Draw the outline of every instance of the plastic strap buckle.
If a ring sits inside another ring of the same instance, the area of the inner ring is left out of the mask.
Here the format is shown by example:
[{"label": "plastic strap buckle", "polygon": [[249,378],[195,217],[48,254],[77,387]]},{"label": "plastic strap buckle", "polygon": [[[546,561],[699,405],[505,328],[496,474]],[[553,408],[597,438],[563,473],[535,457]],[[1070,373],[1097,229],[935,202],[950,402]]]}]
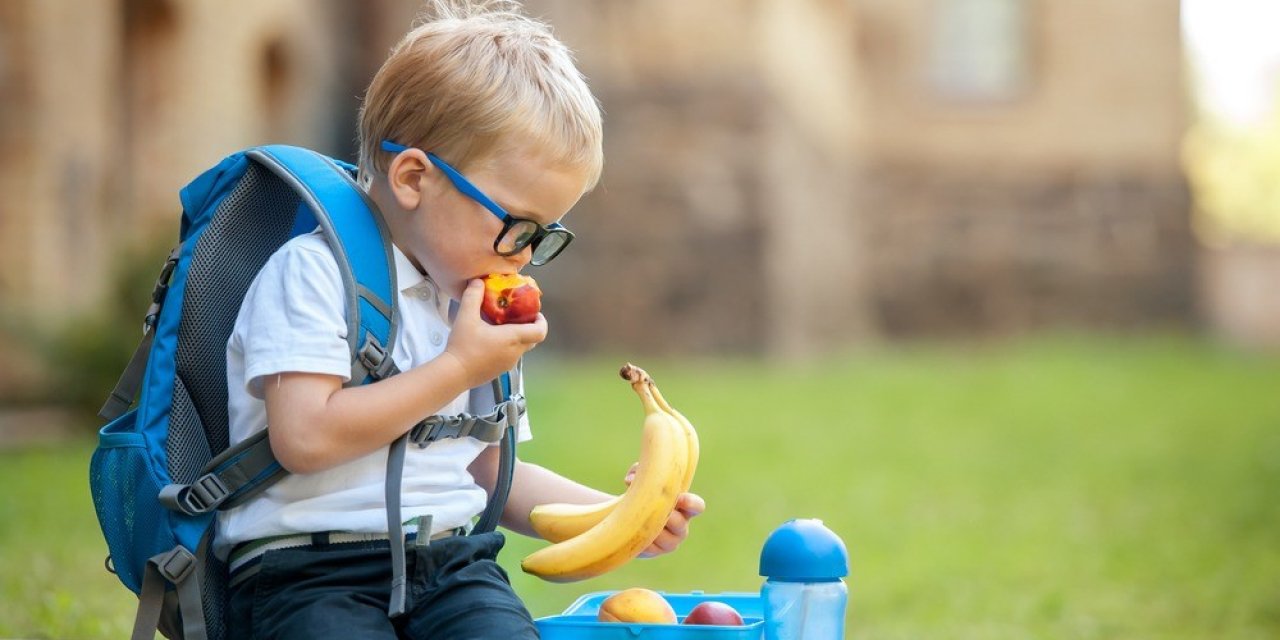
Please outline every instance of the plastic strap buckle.
[{"label": "plastic strap buckle", "polygon": [[220,478],[212,473],[199,477],[189,488],[184,497],[184,502],[189,506],[195,509],[199,514],[217,507],[230,495],[230,491]]},{"label": "plastic strap buckle", "polygon": [[365,367],[369,374],[377,380],[384,379],[394,374],[395,370],[394,361],[388,355],[386,351],[373,336],[369,335],[357,356],[361,364]]},{"label": "plastic strap buckle", "polygon": [[181,244],[172,250],[163,266],[154,286],[151,296],[151,303],[144,318],[143,329],[144,336],[154,328],[170,285],[170,281],[178,263],[181,253]]},{"label": "plastic strap buckle", "polygon": [[[499,421],[505,420],[506,426],[517,426],[527,411],[526,401],[523,394],[514,394],[495,411],[495,418]],[[497,412],[502,410],[502,414]]]},{"label": "plastic strap buckle", "polygon": [[163,488],[159,496],[159,500],[164,506],[188,515],[197,515],[206,513],[216,508],[232,493],[218,476],[213,473],[209,473],[202,476],[189,485],[172,484]]},{"label": "plastic strap buckle", "polygon": [[195,569],[197,564],[195,556],[179,545],[166,553],[153,559],[160,574],[171,583],[176,585],[184,581]]},{"label": "plastic strap buckle", "polygon": [[495,407],[493,411],[483,416],[464,414],[450,416],[432,415],[420,422],[410,431],[409,440],[421,448],[441,438],[461,438],[473,436],[485,442],[498,442],[501,438],[503,429],[508,426],[517,426],[526,411],[526,401],[522,395],[516,393],[511,398]]},{"label": "plastic strap buckle", "polygon": [[410,440],[420,447],[425,447],[432,442],[444,437],[463,437],[470,432],[471,423],[474,419],[469,416],[446,416],[434,415],[428,417],[414,427],[410,434]]}]

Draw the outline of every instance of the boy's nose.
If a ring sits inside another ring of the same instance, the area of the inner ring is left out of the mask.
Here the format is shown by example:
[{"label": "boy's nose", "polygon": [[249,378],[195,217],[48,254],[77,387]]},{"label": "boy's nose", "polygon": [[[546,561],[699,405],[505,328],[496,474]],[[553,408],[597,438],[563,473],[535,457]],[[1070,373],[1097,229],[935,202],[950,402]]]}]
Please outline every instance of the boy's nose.
[{"label": "boy's nose", "polygon": [[507,257],[507,259],[516,265],[516,270],[518,271],[522,269],[530,263],[532,258],[532,247],[527,245],[519,251]]}]

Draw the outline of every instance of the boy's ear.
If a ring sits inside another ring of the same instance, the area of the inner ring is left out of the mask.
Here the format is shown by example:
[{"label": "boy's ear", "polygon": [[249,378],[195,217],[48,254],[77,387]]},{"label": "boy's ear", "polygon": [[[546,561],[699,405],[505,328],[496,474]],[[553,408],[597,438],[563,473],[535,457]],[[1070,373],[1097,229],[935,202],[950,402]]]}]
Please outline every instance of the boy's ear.
[{"label": "boy's ear", "polygon": [[392,161],[387,174],[390,188],[395,199],[401,208],[408,210],[416,209],[420,205],[426,184],[425,179],[433,168],[423,151],[411,148],[399,153]]}]

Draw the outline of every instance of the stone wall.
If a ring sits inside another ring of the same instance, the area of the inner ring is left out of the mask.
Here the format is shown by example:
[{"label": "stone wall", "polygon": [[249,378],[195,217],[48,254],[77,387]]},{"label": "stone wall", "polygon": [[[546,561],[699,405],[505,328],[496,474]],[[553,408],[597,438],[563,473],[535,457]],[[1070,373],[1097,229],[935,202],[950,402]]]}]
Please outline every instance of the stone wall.
[{"label": "stone wall", "polygon": [[600,92],[611,118],[605,143],[607,178],[577,206],[567,222],[578,237],[573,247],[553,264],[533,272],[545,286],[545,305],[554,326],[547,345],[576,352],[624,349],[645,354],[756,349],[766,334],[764,268],[760,259],[762,231],[761,166],[757,161],[762,126],[759,88],[748,85],[663,85]]},{"label": "stone wall", "polygon": [[250,0],[11,0],[0,4],[0,214],[0,304],[41,314],[63,313],[92,304],[106,291],[106,277],[119,250],[145,242],[169,243],[177,233],[179,188],[227,154],[256,144],[291,143],[345,156],[355,135],[354,113],[372,55],[379,61],[410,20],[413,3],[394,0],[367,3],[359,13],[338,0],[279,0],[267,3]]},{"label": "stone wall", "polygon": [[1186,212],[1189,208],[1187,187],[1177,174],[1158,181],[1145,176],[1077,173],[1039,173],[1017,176],[902,166],[874,168],[860,195],[860,207],[866,214],[873,303],[878,325],[887,336],[1013,334],[1044,327],[1113,328],[1188,324],[1193,317],[1193,243]]},{"label": "stone wall", "polygon": [[[1178,151],[1185,119],[1177,4],[1166,0],[1031,2],[1017,0],[662,0],[586,3],[576,0],[529,0],[530,13],[546,17],[573,49],[605,108],[607,168],[602,182],[567,221],[581,239],[561,260],[537,273],[546,284],[552,348],[680,353],[750,351],[799,356],[874,336],[1005,333],[1050,325],[1114,327],[1187,321],[1191,315],[1191,239]],[[179,186],[230,150],[266,142],[289,142],[349,155],[357,96],[417,7],[416,0],[381,0],[369,3],[229,0],[17,0],[0,6],[0,302],[6,310],[28,300],[54,315],[103,295],[110,251],[152,229],[172,234]],[[1009,78],[994,94],[966,94],[949,83],[951,38],[977,24],[1009,39],[997,53],[1017,56]],[[975,10],[996,11],[994,20],[973,22]]]},{"label": "stone wall", "polygon": [[854,212],[849,192],[857,164],[853,136],[862,121],[856,98],[857,74],[849,5],[809,0],[717,0],[689,4],[673,0],[588,4],[562,0],[530,2],[532,12],[546,17],[574,50],[605,110],[606,168],[600,187],[577,207],[567,223],[583,235],[573,249],[545,271],[548,310],[553,319],[552,346],[573,350],[625,349],[673,353],[760,352],[800,356],[863,333],[867,327]]}]

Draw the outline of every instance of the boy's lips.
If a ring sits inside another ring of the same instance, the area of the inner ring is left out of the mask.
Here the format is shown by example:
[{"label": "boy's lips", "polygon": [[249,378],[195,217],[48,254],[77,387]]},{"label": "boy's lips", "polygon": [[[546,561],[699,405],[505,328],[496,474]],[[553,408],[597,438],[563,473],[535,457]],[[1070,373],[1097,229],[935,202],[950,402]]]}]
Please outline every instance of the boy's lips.
[{"label": "boy's lips", "polygon": [[488,276],[497,275],[516,275],[520,272],[510,269],[498,269],[481,273],[471,276],[467,281],[476,279],[483,280]]}]

